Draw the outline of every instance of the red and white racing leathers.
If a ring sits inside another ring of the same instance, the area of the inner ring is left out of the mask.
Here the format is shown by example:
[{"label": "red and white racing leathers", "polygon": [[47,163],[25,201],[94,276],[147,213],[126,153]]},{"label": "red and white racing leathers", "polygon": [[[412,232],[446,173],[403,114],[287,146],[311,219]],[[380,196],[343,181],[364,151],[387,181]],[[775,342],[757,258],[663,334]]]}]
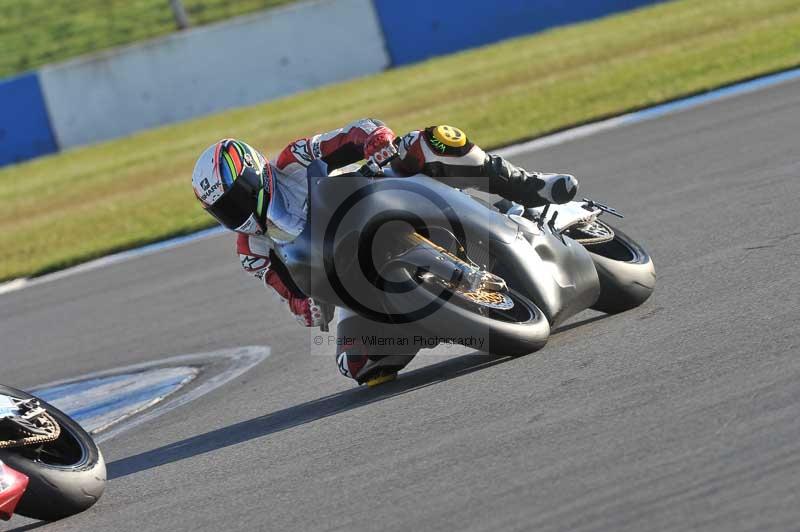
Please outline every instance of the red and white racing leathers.
[{"label": "red and white racing leathers", "polygon": [[[277,171],[273,175],[290,183],[289,188],[297,191],[293,198],[299,218],[305,219],[305,190],[306,168],[316,159],[323,159],[331,170],[351,164],[365,158],[365,145],[386,138],[389,143],[394,135],[382,122],[370,119],[361,119],[337,130],[307,138],[299,139],[290,144],[280,153],[274,166]],[[309,327],[322,325],[324,319],[320,307],[313,299],[309,298],[298,289],[277,257],[272,252],[272,241],[266,235],[248,235],[239,233],[237,243],[237,249],[243,269],[262,280],[287,302],[291,311],[300,323]]]}]

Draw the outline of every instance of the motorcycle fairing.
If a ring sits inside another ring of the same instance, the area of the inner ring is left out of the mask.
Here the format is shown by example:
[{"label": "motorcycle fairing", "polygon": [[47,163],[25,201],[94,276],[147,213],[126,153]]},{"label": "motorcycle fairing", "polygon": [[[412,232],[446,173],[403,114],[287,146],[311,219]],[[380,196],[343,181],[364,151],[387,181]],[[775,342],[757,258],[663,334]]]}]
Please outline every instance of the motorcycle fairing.
[{"label": "motorcycle fairing", "polygon": [[[364,258],[359,256],[360,246],[373,230],[380,230],[376,250],[391,242],[391,233],[406,234],[415,229],[442,228],[457,235],[459,239],[478,246],[490,246],[494,241],[513,242],[518,232],[517,226],[504,215],[486,208],[475,201],[468,195],[425,176],[373,180],[362,176],[346,176],[309,178],[309,219],[302,233],[292,242],[279,243],[275,249],[300,289],[318,299],[339,306],[344,306],[342,298],[331,285],[329,279],[333,267],[337,276],[344,278],[351,273],[356,274]],[[352,292],[368,294],[370,289],[357,279],[358,275],[350,275],[350,279],[355,285],[346,287]],[[325,257],[325,249],[337,251],[336,257]]]},{"label": "motorcycle fairing", "polygon": [[498,259],[493,272],[503,278],[508,285],[520,291],[536,303],[548,319],[553,328],[595,303],[600,293],[599,279],[591,256],[582,245],[567,237],[552,231],[546,224],[538,225],[519,217],[520,234],[513,244],[505,246],[493,246],[493,253]]},{"label": "motorcycle fairing", "polygon": [[594,303],[599,295],[599,281],[590,256],[582,246],[566,237],[553,233],[547,225],[516,221],[463,192],[423,175],[404,178],[371,179],[358,175],[329,176],[322,162],[309,168],[309,217],[305,229],[294,241],[277,245],[276,250],[301,290],[321,301],[340,307],[352,308],[353,297],[362,302],[382,301],[387,295],[371,283],[375,272],[365,271],[391,254],[393,242],[402,242],[403,236],[415,231],[425,235],[436,230],[452,233],[465,248],[465,252],[473,261],[504,278],[509,286],[527,295],[537,303],[554,326]]}]

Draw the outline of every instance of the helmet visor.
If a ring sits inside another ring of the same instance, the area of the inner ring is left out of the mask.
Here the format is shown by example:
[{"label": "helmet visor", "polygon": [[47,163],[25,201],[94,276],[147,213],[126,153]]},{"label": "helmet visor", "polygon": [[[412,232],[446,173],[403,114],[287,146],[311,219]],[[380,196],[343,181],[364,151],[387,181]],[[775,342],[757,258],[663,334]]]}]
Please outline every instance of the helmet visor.
[{"label": "helmet visor", "polygon": [[206,209],[223,225],[230,230],[252,233],[258,233],[263,232],[263,225],[260,221],[266,196],[264,186],[263,175],[258,173],[253,167],[246,167],[240,176],[234,180],[230,188],[213,204]]}]

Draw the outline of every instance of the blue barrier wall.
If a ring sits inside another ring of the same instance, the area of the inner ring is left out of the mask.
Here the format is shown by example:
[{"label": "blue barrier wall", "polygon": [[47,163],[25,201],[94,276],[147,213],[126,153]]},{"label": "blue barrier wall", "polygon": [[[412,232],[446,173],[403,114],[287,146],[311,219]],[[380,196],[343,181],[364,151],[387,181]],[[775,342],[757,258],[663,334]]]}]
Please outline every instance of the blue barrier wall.
[{"label": "blue barrier wall", "polygon": [[54,139],[37,74],[32,73],[0,81],[0,166],[17,162],[57,151],[57,146]]},{"label": "blue barrier wall", "polygon": [[394,66],[416,62],[433,56],[452,53],[460,50],[479,46],[561,25],[597,18],[609,14],[659,2],[664,0],[494,0],[460,0],[456,2],[431,2],[427,0],[374,0],[383,29],[387,46]]}]

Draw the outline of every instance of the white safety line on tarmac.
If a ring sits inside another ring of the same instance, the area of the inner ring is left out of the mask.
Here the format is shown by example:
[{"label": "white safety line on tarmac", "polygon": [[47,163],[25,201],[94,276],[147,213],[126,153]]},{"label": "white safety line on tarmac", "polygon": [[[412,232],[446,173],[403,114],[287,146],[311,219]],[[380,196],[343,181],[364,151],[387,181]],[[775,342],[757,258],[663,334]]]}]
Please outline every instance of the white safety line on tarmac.
[{"label": "white safety line on tarmac", "polygon": [[193,381],[200,375],[201,371],[197,366],[176,366],[160,367],[105,377],[85,379],[54,387],[38,389],[36,395],[67,414],[87,431],[91,433],[98,433],[165,400],[182,389]]},{"label": "white safety line on tarmac", "polygon": [[[694,96],[673,101],[605,120],[584,125],[497,150],[496,153],[504,157],[511,157],[561,144],[631,124],[650,120],[701,106],[720,100],[753,92],[794,80],[800,79],[800,68],[798,68],[739,83]],[[0,284],[0,295],[60,279],[125,261],[185,245],[226,232],[221,226],[199,232],[111,255],[41,277],[17,279]]]},{"label": "white safety line on tarmac", "polygon": [[511,157],[586,137],[605,131],[618,128],[627,125],[646,121],[694,108],[728,98],[754,92],[783,83],[800,79],[800,68],[798,68],[739,83],[698,95],[677,100],[608,119],[573,128],[543,137],[497,150],[498,154],[504,157]]},{"label": "white safety line on tarmac", "polygon": [[[77,377],[50,383],[36,387],[30,392],[35,394],[61,388],[72,383],[84,381],[95,381],[118,375],[141,373],[156,368],[191,366],[204,366],[222,359],[227,359],[227,366],[220,372],[207,377],[202,375],[196,379],[201,383],[186,392],[178,395],[173,399],[165,397],[163,402],[153,403],[114,421],[112,427],[93,436],[98,443],[108,440],[124,432],[148,422],[215,390],[242,375],[269,357],[271,353],[269,346],[245,346],[220,350],[212,352],[183,355],[92,373]],[[60,397],[55,402],[58,407],[58,401],[64,402],[65,397]],[[65,412],[72,415],[68,407]]]},{"label": "white safety line on tarmac", "polygon": [[77,274],[94,270],[122,262],[190,244],[226,232],[221,226],[204,230],[191,234],[163,241],[103,257],[43,276],[31,278],[20,278],[4,283],[0,283],[0,295],[12,292],[33,286],[58,280]]}]

